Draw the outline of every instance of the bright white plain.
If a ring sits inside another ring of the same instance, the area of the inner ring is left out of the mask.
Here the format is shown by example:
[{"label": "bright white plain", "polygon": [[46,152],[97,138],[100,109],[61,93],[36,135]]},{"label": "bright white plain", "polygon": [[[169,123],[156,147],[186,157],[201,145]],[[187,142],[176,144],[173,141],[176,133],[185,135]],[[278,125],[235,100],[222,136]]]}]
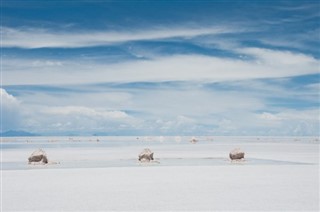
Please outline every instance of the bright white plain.
[{"label": "bright white plain", "polygon": [[[277,164],[252,165],[230,164],[214,166],[154,166],[124,167],[53,169],[2,170],[2,211],[182,211],[214,211],[218,210],[243,211],[259,211],[263,210],[272,211],[294,211],[319,211],[319,142],[272,142],[262,141],[260,142],[226,142],[171,145],[165,142],[153,148],[157,157],[161,158],[182,156],[183,158],[204,157],[227,157],[226,152],[238,145],[247,152],[247,158],[258,158],[308,163],[295,165]],[[104,149],[93,148],[87,149],[48,149],[47,153],[53,158],[63,161],[71,160],[78,155],[80,160],[92,156],[93,160],[101,159],[104,155],[108,158],[120,157],[118,153],[123,152],[121,156],[134,157],[141,147],[139,146]],[[19,160],[30,153],[29,149],[24,150],[12,149],[8,150],[3,149],[3,160],[7,162]]]}]

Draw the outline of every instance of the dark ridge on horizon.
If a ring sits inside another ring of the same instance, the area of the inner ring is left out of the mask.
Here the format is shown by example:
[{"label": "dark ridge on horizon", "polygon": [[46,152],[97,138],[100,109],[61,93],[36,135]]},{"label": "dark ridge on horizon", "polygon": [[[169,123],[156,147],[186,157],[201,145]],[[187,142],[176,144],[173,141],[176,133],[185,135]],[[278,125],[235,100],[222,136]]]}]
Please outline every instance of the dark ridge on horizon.
[{"label": "dark ridge on horizon", "polygon": [[17,137],[32,136],[40,136],[42,135],[33,133],[20,130],[8,130],[10,131],[1,132],[0,135],[2,137]]}]

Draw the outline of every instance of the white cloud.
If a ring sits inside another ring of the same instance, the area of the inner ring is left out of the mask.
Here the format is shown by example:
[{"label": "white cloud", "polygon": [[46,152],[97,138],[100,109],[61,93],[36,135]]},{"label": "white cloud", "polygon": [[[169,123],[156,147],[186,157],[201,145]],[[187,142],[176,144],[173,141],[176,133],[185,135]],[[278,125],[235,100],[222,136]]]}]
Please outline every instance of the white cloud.
[{"label": "white cloud", "polygon": [[285,67],[299,66],[303,66],[307,64],[311,64],[316,65],[317,62],[316,59],[310,56],[300,53],[295,53],[288,51],[278,51],[269,49],[255,48],[243,48],[236,50],[236,51],[250,55],[254,56],[257,60],[257,63],[267,64],[274,67],[275,68],[284,66]]},{"label": "white cloud", "polygon": [[280,51],[257,48],[236,49],[236,51],[242,54],[247,54],[255,58],[251,60],[245,60],[229,58],[222,58],[198,55],[178,55],[154,58],[153,60],[133,61],[125,61],[121,63],[111,64],[92,63],[77,61],[65,61],[62,66],[34,67],[31,60],[15,60],[7,59],[3,60],[3,85],[18,84],[63,84],[86,83],[117,82],[128,82],[151,81],[157,82],[162,81],[207,81],[218,82],[232,80],[244,80],[264,78],[276,78],[318,73],[319,69],[319,61],[311,56],[285,51]]},{"label": "white cloud", "polygon": [[281,118],[273,114],[266,112],[261,113],[263,114],[259,114],[259,118],[266,120],[277,121],[277,120],[281,120]]},{"label": "white cloud", "polygon": [[225,113],[221,115],[222,117],[212,120],[212,131],[211,129],[212,134],[225,135],[264,135],[295,136],[319,135],[319,110],[313,109],[307,109],[295,110],[285,109],[280,112],[270,113],[272,112],[264,112],[257,114],[253,112],[243,110],[241,113],[230,111],[229,115]]},{"label": "white cloud", "polygon": [[160,119],[156,120],[154,127],[160,131],[162,133],[168,133],[173,134],[173,133],[177,134],[182,133],[186,133],[188,134],[193,132],[197,125],[197,121],[192,118],[186,116],[180,115],[176,117],[171,117],[170,120],[164,120]]},{"label": "white cloud", "polygon": [[[106,132],[104,133],[116,132],[119,130],[131,130],[141,125],[141,120],[131,116],[125,112],[120,110],[109,110],[104,108],[80,106],[50,106],[50,100],[48,96],[36,95],[35,99],[28,99],[28,95],[23,97],[23,102],[20,101],[13,96],[9,94],[3,89],[1,89],[1,108],[2,112],[1,117],[1,131],[14,130],[24,130],[34,132],[41,134],[62,134],[72,132],[82,134],[89,134],[95,132]],[[72,98],[70,98],[70,103],[72,103]]]},{"label": "white cloud", "polygon": [[[135,97],[130,107],[135,110],[140,110],[164,118],[171,118],[180,114],[182,118],[184,115],[188,117],[196,117],[202,120],[206,120],[209,114],[224,113],[228,113],[232,111],[254,110],[263,107],[263,102],[259,99],[247,95],[241,92],[205,90],[195,87],[190,87],[179,90],[175,90],[175,88],[160,90],[139,91],[142,92]],[[181,119],[181,121],[185,119]]]},{"label": "white cloud", "polygon": [[287,134],[304,135],[320,135],[320,120],[319,122],[320,113],[319,109],[315,109],[311,110],[291,110],[282,112],[277,115],[279,116],[285,120],[282,126],[284,130]]},{"label": "white cloud", "polygon": [[165,28],[141,29],[141,30],[113,32],[111,31],[92,31],[88,33],[83,31],[77,32],[56,32],[45,29],[35,28],[25,28],[17,29],[6,27],[1,27],[1,33],[3,38],[2,47],[9,47],[32,48],[54,47],[55,48],[59,47],[64,48],[83,47],[98,46],[131,41],[146,40],[163,39],[179,37],[189,38],[195,36],[220,34],[238,31],[245,31],[239,29],[231,28],[221,26],[223,27],[207,27],[197,28],[187,27]]},{"label": "white cloud", "polygon": [[288,110],[281,112],[277,114],[278,117],[284,120],[292,121],[293,120],[300,120],[314,122],[318,122],[319,125],[320,121],[319,123],[320,114],[320,110],[318,109],[311,109],[309,110]]},{"label": "white cloud", "polygon": [[130,130],[135,129],[135,125],[140,125],[140,120],[127,114],[126,112],[117,110],[109,110],[102,108],[96,108],[81,106],[59,106],[25,105],[29,107],[27,115],[29,119],[24,124],[26,129],[32,129],[41,134],[48,134],[55,133],[59,134],[70,133],[76,133],[80,135],[87,135],[96,132],[110,133],[111,132],[116,133],[120,130]]},{"label": "white cloud", "polygon": [[32,66],[36,67],[51,66],[61,66],[64,64],[60,61],[44,60],[37,60],[32,62]]},{"label": "white cloud", "polygon": [[[274,50],[259,48],[241,48],[236,44],[221,43],[220,46],[235,54],[239,54],[239,58],[224,58],[200,55],[180,55],[162,56],[154,53],[149,60],[122,61],[112,64],[103,63],[90,60],[82,61],[70,59],[58,60],[34,59],[3,59],[3,85],[42,85],[67,84],[71,89],[73,84],[144,82],[187,81],[189,85],[176,88],[154,89],[137,89],[133,86],[124,89],[112,88],[94,88],[87,85],[82,87],[82,91],[59,93],[36,90],[19,97],[24,102],[23,106],[26,119],[18,121],[19,117],[16,112],[8,113],[5,123],[9,126],[16,127],[18,123],[33,131],[46,132],[63,132],[68,130],[76,132],[91,131],[115,132],[119,130],[138,130],[148,132],[179,133],[247,134],[265,134],[269,132],[281,135],[301,135],[318,133],[319,121],[315,118],[319,115],[318,111],[305,110],[255,113],[254,111],[276,111],[280,108],[267,108],[265,98],[273,95],[282,97],[287,96],[296,97],[293,91],[289,91],[281,86],[257,81],[255,79],[288,77],[319,73],[319,60],[309,55],[287,51]],[[69,47],[94,46],[103,44],[138,40],[159,39],[178,37],[189,37],[227,32],[227,29],[178,29],[174,30],[158,29],[145,32],[123,33],[98,32],[91,34],[83,34],[55,33],[38,30],[16,30],[4,28],[6,36],[5,46],[16,46],[25,48],[52,47]],[[224,91],[212,89],[205,89],[201,86],[206,82],[223,82],[237,80],[234,84],[239,87],[239,91]],[[2,95],[7,103],[6,111],[20,111],[22,105],[13,96],[1,90]],[[314,98],[314,93],[319,91],[319,84],[312,84],[305,87],[307,91],[296,94],[305,98]],[[21,37],[30,35],[35,32],[39,34],[39,39],[29,40]],[[241,89],[242,82],[244,88],[250,84],[249,88],[256,92]],[[126,110],[134,111],[138,114],[129,115]]]},{"label": "white cloud", "polygon": [[0,94],[3,105],[15,105],[15,106],[19,105],[19,101],[12,95],[6,92],[8,91],[4,90],[6,89],[0,88]]},{"label": "white cloud", "polygon": [[[227,135],[266,135],[270,134],[275,135],[316,135],[319,131],[319,109],[307,109],[291,110],[282,108],[275,112],[264,112],[256,114],[256,110],[268,111],[270,109],[265,105],[264,100],[241,91],[224,91],[204,90],[200,87],[187,86],[177,89],[172,88],[158,89],[134,90],[128,108],[123,108],[138,112],[132,114],[119,110],[104,108],[100,104],[84,106],[89,100],[85,93],[76,95],[84,99],[82,107],[79,101],[77,105],[71,105],[75,97],[69,96],[69,101],[63,100],[65,106],[55,106],[47,95],[44,100],[37,96],[38,101],[23,98],[23,102],[20,102],[14,97],[3,90],[2,95],[6,100],[8,107],[15,108],[11,114],[7,113],[7,119],[11,121],[18,112],[23,110],[23,116],[18,116],[12,127],[16,127],[19,122],[22,129],[48,135],[52,133],[62,134],[70,132],[80,134],[91,134],[95,132],[115,133],[120,132],[134,132],[143,134],[196,135],[200,134]],[[114,107],[120,107],[125,102],[118,102]],[[41,102],[52,102],[47,104]]]},{"label": "white cloud", "polygon": [[[197,86],[194,84],[178,87],[169,87],[162,89],[145,89],[125,88],[123,92],[118,92],[126,98],[115,99],[114,101],[104,100],[111,96],[117,96],[117,93],[112,93],[108,96],[108,88],[102,88],[103,92],[94,89],[90,92],[84,92],[73,94],[68,92],[64,94],[58,95],[55,93],[40,94],[43,92],[30,93],[26,92],[22,95],[24,111],[26,119],[22,123],[25,129],[43,134],[54,132],[59,133],[69,131],[83,133],[88,133],[98,131],[107,132],[121,130],[144,132],[148,134],[160,133],[169,134],[197,134],[208,131],[203,125],[209,126],[215,125],[215,121],[211,119],[211,114],[222,114],[227,113],[229,115],[243,111],[251,110],[263,107],[262,102],[240,92],[228,92],[207,90]],[[132,115],[124,111],[132,111]],[[124,91],[128,92],[126,95]]]},{"label": "white cloud", "polygon": [[21,114],[20,109],[20,101],[10,94],[4,89],[0,88],[0,92],[1,102],[0,106],[1,108],[1,129],[0,131],[5,131],[15,129],[19,127],[20,125],[20,118]]},{"label": "white cloud", "polygon": [[95,109],[86,107],[76,106],[67,106],[63,107],[50,107],[44,110],[43,112],[51,115],[78,115],[90,117],[97,117],[107,119],[118,119],[129,118],[128,114],[122,111],[111,111],[103,109]]}]

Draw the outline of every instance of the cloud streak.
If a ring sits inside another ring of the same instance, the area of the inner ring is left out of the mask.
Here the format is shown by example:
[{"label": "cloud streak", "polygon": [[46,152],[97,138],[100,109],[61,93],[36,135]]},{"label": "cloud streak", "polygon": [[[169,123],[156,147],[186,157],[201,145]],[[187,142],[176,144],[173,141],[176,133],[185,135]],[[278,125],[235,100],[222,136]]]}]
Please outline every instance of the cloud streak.
[{"label": "cloud streak", "polygon": [[119,119],[128,118],[129,116],[125,112],[121,111],[110,111],[102,109],[99,110],[86,107],[74,106],[67,106],[63,107],[51,107],[43,111],[46,113],[52,115],[80,115],[90,117],[97,117],[109,119]]},{"label": "cloud streak", "polygon": [[87,32],[83,31],[75,32],[76,31],[66,32],[61,31],[55,32],[51,30],[38,28],[21,28],[19,29],[7,27],[0,27],[3,40],[2,45],[4,47],[33,48],[72,48],[87,47],[107,45],[132,41],[147,40],[159,40],[179,37],[182,38],[188,38],[206,35],[217,35],[227,33],[240,32],[244,30],[226,27],[213,27],[193,28],[187,27],[165,28],[160,28],[160,27],[152,29],[125,31],[95,31]]},{"label": "cloud streak", "polygon": [[[259,95],[244,90],[243,85],[238,86],[232,90],[209,89],[201,83],[189,83],[185,82],[162,87],[136,88],[136,86],[115,88],[114,84],[105,85],[101,87],[97,85],[78,85],[78,89],[88,88],[86,93],[80,92],[75,95],[71,92],[57,93],[41,91],[30,92],[27,86],[20,91],[16,90],[19,94],[19,99],[13,97],[15,102],[21,102],[15,112],[22,110],[23,114],[17,120],[23,129],[49,135],[54,132],[60,134],[76,133],[83,135],[96,132],[113,133],[125,132],[129,134],[142,135],[154,134],[171,135],[196,135],[200,134],[205,135],[260,135],[317,135],[319,123],[317,118],[320,112],[313,107],[302,108],[298,110],[286,108],[268,107],[266,95],[270,95],[268,88],[260,88]],[[276,93],[281,96],[286,92],[286,87],[278,87]],[[234,82],[230,82],[223,85],[230,87]],[[254,89],[255,85],[248,85],[248,89]],[[297,91],[298,96],[306,91]],[[275,85],[266,83],[265,87]],[[9,100],[11,95],[6,92]],[[113,93],[116,88],[118,93]],[[263,94],[266,90],[269,94]],[[115,99],[110,100],[114,95]]]},{"label": "cloud streak", "polygon": [[[168,57],[158,57],[151,60],[125,61],[115,64],[92,63],[77,61],[65,61],[61,62],[57,61],[49,62],[45,61],[41,62],[38,60],[34,61],[29,59],[21,60],[8,59],[3,62],[3,85],[28,84],[84,84],[89,83],[120,82],[138,82],[149,81],[153,82],[172,81],[196,81],[219,82],[234,80],[240,80],[287,77],[318,73],[319,61],[311,56],[299,53],[258,48],[243,48],[234,50],[239,54],[239,59],[229,58],[223,58],[200,55],[175,55]],[[16,78],[17,74],[25,77]]]}]

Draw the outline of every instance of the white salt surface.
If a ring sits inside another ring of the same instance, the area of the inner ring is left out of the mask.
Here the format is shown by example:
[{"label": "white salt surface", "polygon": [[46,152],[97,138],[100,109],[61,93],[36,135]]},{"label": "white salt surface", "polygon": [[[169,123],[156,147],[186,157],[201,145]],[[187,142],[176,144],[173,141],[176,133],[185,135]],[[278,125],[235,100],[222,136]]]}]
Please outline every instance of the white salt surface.
[{"label": "white salt surface", "polygon": [[[279,143],[266,140],[257,142],[248,141],[238,142],[200,142],[196,144],[185,143],[177,144],[168,143],[154,144],[146,143],[127,146],[102,147],[96,146],[82,148],[74,147],[63,148],[53,147],[46,149],[49,159],[61,161],[61,165],[66,161],[72,162],[77,161],[92,160],[93,164],[100,160],[135,159],[143,147],[150,147],[155,153],[155,157],[160,159],[169,158],[195,159],[201,157],[225,157],[225,165],[169,166],[149,166],[123,167],[87,168],[53,168],[48,167],[10,170],[2,170],[1,205],[2,211],[182,211],[215,211],[219,210],[244,211],[259,211],[263,210],[276,211],[309,211],[319,211],[319,143],[309,142],[292,142],[288,140]],[[256,158],[295,162],[294,164],[276,164],[250,165],[250,163],[231,164],[227,159],[228,152],[235,147],[241,147],[246,153],[246,157],[249,162],[251,158]],[[24,146],[20,148],[6,148],[2,149],[3,164],[13,162],[24,162],[32,149]]]}]

